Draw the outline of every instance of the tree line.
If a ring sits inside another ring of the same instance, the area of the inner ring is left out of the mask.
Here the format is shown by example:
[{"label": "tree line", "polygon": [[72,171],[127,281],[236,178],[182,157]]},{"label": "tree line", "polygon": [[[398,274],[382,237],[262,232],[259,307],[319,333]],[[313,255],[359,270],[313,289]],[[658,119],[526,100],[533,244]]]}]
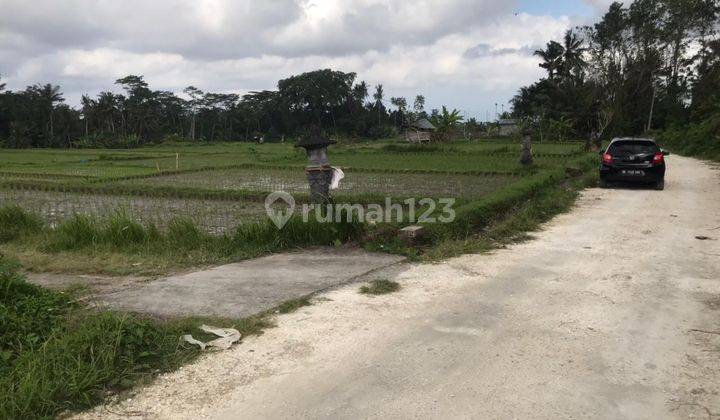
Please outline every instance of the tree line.
[{"label": "tree line", "polygon": [[534,54],[541,59],[540,65],[548,74],[537,82],[521,88],[511,102],[513,116],[533,125],[540,136],[563,137],[574,136],[587,137],[593,134],[606,138],[622,135],[634,135],[696,123],[720,114],[720,41],[718,35],[720,12],[720,0],[636,0],[627,6],[614,2],[596,24],[568,30],[562,40],[552,41]]},{"label": "tree line", "polygon": [[382,84],[376,85],[371,95],[367,82],[356,80],[356,74],[324,69],[292,76],[279,81],[276,90],[253,91],[245,95],[205,92],[193,85],[184,89],[186,99],[168,91],[153,90],[141,75],[129,75],[115,81],[124,93],[104,91],[93,97],[83,95],[79,110],[66,104],[60,87],[50,84],[29,86],[22,91],[9,91],[0,83],[0,145],[7,147],[129,147],[147,143],[171,140],[182,141],[234,141],[251,140],[261,136],[268,140],[276,140],[287,136],[294,137],[318,128],[332,135],[373,138],[388,137],[410,121],[419,118],[435,118],[441,123],[454,125],[459,121],[458,116],[437,111],[425,112],[425,96],[417,95],[411,105],[402,96],[388,99],[393,108],[389,110]]}]

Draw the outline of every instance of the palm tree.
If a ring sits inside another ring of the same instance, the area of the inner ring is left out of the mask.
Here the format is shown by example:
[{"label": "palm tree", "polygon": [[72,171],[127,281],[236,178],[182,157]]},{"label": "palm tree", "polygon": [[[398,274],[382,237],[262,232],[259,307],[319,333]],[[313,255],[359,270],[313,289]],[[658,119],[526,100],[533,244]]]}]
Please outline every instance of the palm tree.
[{"label": "palm tree", "polygon": [[47,109],[49,116],[49,123],[50,139],[54,138],[54,120],[53,116],[56,103],[64,102],[60,86],[55,86],[49,83],[42,86],[40,85],[35,85],[33,89],[42,101]]},{"label": "palm tree", "polygon": [[362,81],[355,85],[353,89],[353,95],[354,99],[362,105],[364,103],[365,99],[368,95],[368,87],[366,81]]},{"label": "palm tree", "polygon": [[565,34],[563,47],[561,73],[568,76],[573,70],[581,70],[587,67],[587,62],[584,60],[583,55],[588,49],[584,47],[584,41],[577,36],[572,30],[568,30]]},{"label": "palm tree", "polygon": [[539,57],[544,61],[538,65],[547,70],[549,78],[552,80],[562,67],[563,61],[563,55],[565,51],[564,47],[556,41],[550,41],[544,50],[540,49],[535,51],[534,54]]},{"label": "palm tree", "polygon": [[114,117],[116,113],[117,109],[117,98],[112,92],[106,91],[99,94],[97,103],[98,111],[101,117],[104,121],[108,131],[112,133],[115,133]]}]

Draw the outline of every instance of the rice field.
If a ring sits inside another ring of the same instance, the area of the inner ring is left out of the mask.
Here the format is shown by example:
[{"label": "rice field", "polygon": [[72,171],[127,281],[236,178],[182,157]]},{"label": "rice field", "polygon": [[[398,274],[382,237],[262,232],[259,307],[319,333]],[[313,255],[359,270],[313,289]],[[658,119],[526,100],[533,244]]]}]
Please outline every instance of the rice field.
[{"label": "rice field", "polygon": [[[470,199],[479,198],[515,181],[518,177],[513,175],[484,175],[410,173],[406,174],[344,170],[345,178],[341,181],[338,189],[332,193],[337,196],[351,196],[355,194],[379,194],[394,197],[460,197]],[[285,169],[265,168],[253,168],[223,169],[165,175],[148,178],[139,178],[117,181],[117,185],[133,185],[195,188],[229,190],[244,190],[270,192],[279,191],[303,194],[309,190],[306,176],[302,168]]]},{"label": "rice field", "polygon": [[[51,226],[75,214],[99,216],[121,211],[147,224],[163,227],[174,217],[188,218],[205,231],[213,233],[229,232],[239,224],[255,222],[266,217],[262,195],[274,191],[284,191],[302,197],[309,193],[304,167],[306,160],[305,153],[289,144],[267,144],[233,143],[207,146],[165,145],[128,150],[0,150],[0,205],[15,204],[41,215]],[[421,147],[385,142],[369,142],[331,146],[329,153],[331,163],[345,171],[345,177],[333,195],[351,203],[354,196],[365,196],[455,198],[466,202],[483,198],[543,170],[568,165],[582,153],[580,143],[551,143],[534,145],[535,165],[528,169],[518,163],[520,145],[514,141],[463,141]]]},{"label": "rice field", "polygon": [[266,217],[263,203],[250,201],[210,201],[199,199],[157,198],[141,196],[86,194],[66,192],[16,190],[0,190],[0,207],[6,205],[17,205],[33,213],[42,215],[50,226],[54,226],[63,220],[77,214],[101,218],[114,213],[124,213],[147,226],[152,225],[162,229],[174,218],[184,218],[192,220],[197,226],[207,232],[219,234],[228,232],[241,223],[256,222]]}]

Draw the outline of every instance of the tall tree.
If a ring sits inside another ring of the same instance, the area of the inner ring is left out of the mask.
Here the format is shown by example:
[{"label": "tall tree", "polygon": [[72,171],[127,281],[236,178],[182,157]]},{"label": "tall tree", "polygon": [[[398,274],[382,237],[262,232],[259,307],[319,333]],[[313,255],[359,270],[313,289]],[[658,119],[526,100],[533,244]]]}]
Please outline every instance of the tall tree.
[{"label": "tall tree", "polygon": [[381,116],[384,108],[382,103],[384,96],[383,84],[379,84],[375,86],[375,93],[373,94],[373,98],[375,102],[375,105],[377,109],[378,121],[378,127],[382,126],[381,120]]},{"label": "tall tree", "polygon": [[198,107],[202,104],[204,92],[201,90],[193,86],[188,86],[182,91],[186,94],[191,98],[189,102],[191,115],[190,136],[191,140],[196,141],[196,121],[197,111]]}]

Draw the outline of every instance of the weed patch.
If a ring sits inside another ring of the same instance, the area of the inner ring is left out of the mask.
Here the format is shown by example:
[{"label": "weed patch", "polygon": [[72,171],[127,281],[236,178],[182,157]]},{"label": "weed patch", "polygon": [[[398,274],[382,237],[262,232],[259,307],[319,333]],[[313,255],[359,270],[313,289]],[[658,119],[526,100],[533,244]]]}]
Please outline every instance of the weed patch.
[{"label": "weed patch", "polygon": [[364,294],[375,295],[380,295],[392,293],[398,291],[401,287],[399,283],[392,281],[383,279],[381,280],[377,280],[371,281],[368,285],[364,285],[360,287],[360,293]]},{"label": "weed patch", "polygon": [[286,314],[294,312],[303,307],[312,305],[310,299],[306,297],[302,298],[285,301],[276,308],[277,313]]},{"label": "weed patch", "polygon": [[88,408],[100,401],[109,393],[121,391],[158,373],[174,369],[196,357],[200,351],[180,341],[181,335],[189,333],[198,334],[197,326],[203,323],[232,326],[246,336],[260,333],[272,324],[264,317],[252,317],[241,320],[225,320],[194,318],[161,321],[139,316],[113,312],[99,312],[87,309],[72,303],[70,294],[53,292],[27,283],[16,271],[17,266],[0,259],[0,418],[50,418],[68,410]]},{"label": "weed patch", "polygon": [[39,217],[24,210],[18,206],[12,205],[0,207],[0,243],[2,243],[17,239],[26,234],[35,233],[41,230],[43,223]]}]

